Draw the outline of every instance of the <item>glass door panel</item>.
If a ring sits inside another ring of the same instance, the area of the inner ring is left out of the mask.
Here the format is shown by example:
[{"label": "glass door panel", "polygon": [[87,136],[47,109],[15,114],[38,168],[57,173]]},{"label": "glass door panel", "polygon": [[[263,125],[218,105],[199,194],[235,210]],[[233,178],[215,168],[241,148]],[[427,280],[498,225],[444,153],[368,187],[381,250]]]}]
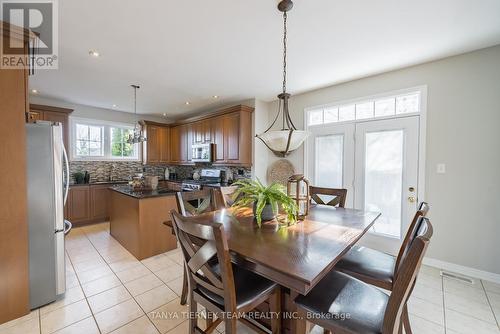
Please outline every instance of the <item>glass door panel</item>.
[{"label": "glass door panel", "polygon": [[343,184],[343,164],[344,136],[340,134],[336,135],[320,136],[315,138],[316,141],[315,146],[315,173],[314,184],[315,186],[332,188],[342,188]]}]

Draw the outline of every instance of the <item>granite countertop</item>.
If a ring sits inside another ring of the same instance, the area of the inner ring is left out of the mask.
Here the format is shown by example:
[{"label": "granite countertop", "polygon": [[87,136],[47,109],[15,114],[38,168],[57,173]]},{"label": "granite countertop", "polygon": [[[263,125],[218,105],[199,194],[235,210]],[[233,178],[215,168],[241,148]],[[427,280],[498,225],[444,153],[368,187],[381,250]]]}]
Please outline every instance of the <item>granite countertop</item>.
[{"label": "granite countertop", "polygon": [[80,186],[99,185],[104,185],[111,184],[109,185],[116,184],[126,184],[130,181],[126,180],[118,180],[114,181],[92,181],[89,183],[75,184],[77,183],[70,183],[71,188],[72,187],[75,186]]},{"label": "granite countertop", "polygon": [[148,189],[140,190],[134,190],[131,186],[127,185],[119,185],[110,187],[110,189],[119,193],[138,199],[143,199],[155,197],[170,196],[176,195],[177,191],[165,188],[159,188],[155,190]]}]

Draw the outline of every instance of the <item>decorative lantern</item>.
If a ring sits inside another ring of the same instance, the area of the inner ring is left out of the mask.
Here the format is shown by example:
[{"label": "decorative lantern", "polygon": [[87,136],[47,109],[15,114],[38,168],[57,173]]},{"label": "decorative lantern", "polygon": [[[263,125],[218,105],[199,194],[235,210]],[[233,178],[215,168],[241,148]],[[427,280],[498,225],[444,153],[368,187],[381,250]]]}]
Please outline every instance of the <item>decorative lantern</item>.
[{"label": "decorative lantern", "polygon": [[297,174],[292,176],[288,179],[287,188],[287,192],[288,196],[292,198],[296,201],[298,209],[297,216],[298,220],[302,220],[308,215],[309,209],[310,198],[309,187],[309,181],[301,174]]}]

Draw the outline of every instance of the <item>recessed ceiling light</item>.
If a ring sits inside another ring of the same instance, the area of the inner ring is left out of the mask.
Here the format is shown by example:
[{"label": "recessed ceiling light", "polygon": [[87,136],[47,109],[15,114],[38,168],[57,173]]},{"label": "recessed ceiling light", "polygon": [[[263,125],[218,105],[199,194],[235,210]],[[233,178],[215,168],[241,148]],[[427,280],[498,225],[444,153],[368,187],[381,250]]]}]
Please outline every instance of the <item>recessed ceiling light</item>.
[{"label": "recessed ceiling light", "polygon": [[38,94],[39,93],[37,89],[32,89],[31,92],[33,94]]},{"label": "recessed ceiling light", "polygon": [[112,107],[114,108],[119,107],[115,104],[113,104]]},{"label": "recessed ceiling light", "polygon": [[163,116],[166,117],[168,115],[165,113],[163,113]]},{"label": "recessed ceiling light", "polygon": [[89,53],[90,56],[95,57],[96,57],[96,58],[100,56],[100,53],[98,51],[94,50],[90,50]]},{"label": "recessed ceiling light", "polygon": [[214,100],[215,99],[218,99],[220,97],[217,95],[213,95]]},{"label": "recessed ceiling light", "polygon": [[187,101],[186,100],[185,105],[190,105],[190,103],[191,102]]}]

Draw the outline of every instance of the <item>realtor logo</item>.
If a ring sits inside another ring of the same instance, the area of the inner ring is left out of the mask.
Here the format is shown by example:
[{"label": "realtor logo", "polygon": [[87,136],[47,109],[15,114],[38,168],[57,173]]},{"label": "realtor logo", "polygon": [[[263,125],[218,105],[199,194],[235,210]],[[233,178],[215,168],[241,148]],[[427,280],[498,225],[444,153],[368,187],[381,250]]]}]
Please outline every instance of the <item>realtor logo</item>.
[{"label": "realtor logo", "polygon": [[[1,20],[6,23],[29,30],[37,37],[29,41],[29,36],[24,36],[24,40],[20,40],[19,35],[15,37],[10,34],[1,34],[1,57],[0,68],[4,69],[21,67],[35,69],[57,69],[58,65],[58,49],[57,0],[33,0],[29,1],[15,0],[0,0],[1,16]],[[30,47],[28,53],[25,46],[28,42]]]}]

